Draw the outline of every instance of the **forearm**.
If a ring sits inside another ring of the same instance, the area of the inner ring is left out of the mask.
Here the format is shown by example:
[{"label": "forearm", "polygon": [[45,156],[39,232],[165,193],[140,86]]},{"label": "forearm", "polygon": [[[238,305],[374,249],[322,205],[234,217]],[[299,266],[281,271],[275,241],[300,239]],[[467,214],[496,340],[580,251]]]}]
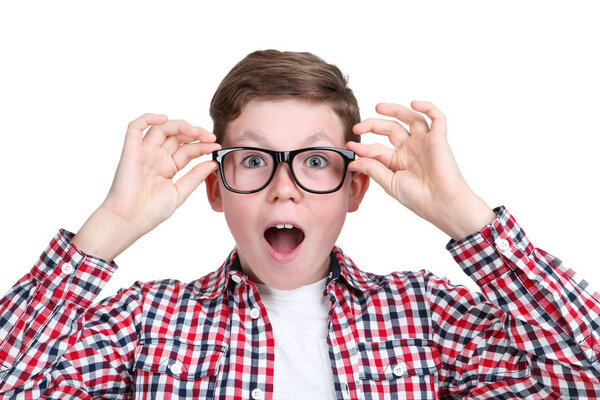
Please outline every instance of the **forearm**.
[{"label": "forearm", "polygon": [[[484,295],[480,299],[458,289],[455,294],[456,304],[448,306],[447,283],[443,281],[432,286],[432,306],[437,336],[434,341],[447,349],[447,362],[452,372],[446,376],[444,386],[448,394],[461,398],[496,398],[503,395],[514,396],[517,392],[520,398],[532,398],[544,393],[552,393],[556,398],[576,394],[583,398],[597,398],[600,394],[600,366],[598,362],[600,330],[597,323],[600,316],[599,297],[588,292],[573,280],[573,274],[565,269],[559,260],[532,245],[519,225],[503,206],[496,209],[497,217],[490,223],[459,241],[451,240],[446,247],[460,266],[480,287]],[[489,390],[493,381],[495,390]]]},{"label": "forearm", "polygon": [[493,221],[497,216],[485,201],[471,192],[456,199],[450,203],[445,204],[438,209],[430,222],[444,232],[454,240],[459,241],[469,235],[478,231],[483,227]]},{"label": "forearm", "polygon": [[[600,317],[600,304],[596,295],[587,292],[584,286],[574,281],[574,273],[563,267],[560,260],[533,246],[517,222],[504,207],[499,207],[497,219],[480,230],[458,242],[450,241],[446,247],[461,267],[480,287],[488,299],[520,320],[539,327],[553,337],[570,338],[569,343],[564,342],[560,344],[563,350],[546,356],[567,363],[575,363],[585,365],[600,356],[600,348],[595,344],[600,337],[597,321]],[[596,362],[594,369],[600,368]]]},{"label": "forearm", "polygon": [[83,323],[83,314],[113,274],[117,267],[114,263],[109,263],[81,254],[70,242],[73,233],[62,230],[51,242],[31,271],[20,280],[0,301],[0,392],[21,385],[41,370],[49,368],[63,352],[75,343]]},{"label": "forearm", "polygon": [[81,251],[87,254],[110,262],[138,239],[140,235],[133,231],[132,227],[122,218],[101,206],[91,215],[72,239],[72,243]]}]

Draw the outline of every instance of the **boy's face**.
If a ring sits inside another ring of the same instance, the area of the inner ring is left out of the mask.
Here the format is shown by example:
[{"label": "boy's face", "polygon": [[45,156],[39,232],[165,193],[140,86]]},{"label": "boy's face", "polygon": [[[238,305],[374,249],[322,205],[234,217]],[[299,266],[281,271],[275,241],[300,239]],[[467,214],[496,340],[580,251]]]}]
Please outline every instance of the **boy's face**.
[{"label": "boy's face", "polygon": [[[333,193],[317,194],[306,192],[295,184],[287,164],[280,162],[270,184],[259,192],[248,194],[239,194],[227,190],[215,172],[206,181],[208,198],[214,210],[224,212],[230,230],[236,242],[242,268],[251,280],[280,289],[291,289],[315,282],[325,277],[329,270],[329,254],[339,235],[347,213],[357,210],[370,181],[366,175],[348,173],[341,189]],[[256,147],[280,151],[319,146],[345,148],[344,130],[340,119],[328,104],[285,99],[274,101],[252,101],[247,104],[239,117],[230,122],[222,144],[224,148],[239,146]],[[293,225],[294,229],[278,229],[273,226],[282,224]]]}]

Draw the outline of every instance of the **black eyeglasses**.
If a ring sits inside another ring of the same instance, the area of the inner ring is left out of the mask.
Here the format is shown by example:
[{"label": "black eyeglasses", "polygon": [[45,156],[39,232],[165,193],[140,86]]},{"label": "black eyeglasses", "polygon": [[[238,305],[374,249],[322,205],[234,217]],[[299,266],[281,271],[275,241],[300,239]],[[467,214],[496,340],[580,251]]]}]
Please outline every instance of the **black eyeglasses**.
[{"label": "black eyeglasses", "polygon": [[316,147],[304,148],[291,151],[275,151],[252,147],[236,147],[218,150],[213,152],[213,159],[219,163],[219,170],[225,187],[232,192],[245,194],[257,192],[266,187],[271,181],[280,162],[284,162],[288,164],[295,183],[304,190],[311,193],[325,194],[334,192],[340,189],[343,184],[349,162],[355,159],[355,153],[349,150],[329,147]]}]

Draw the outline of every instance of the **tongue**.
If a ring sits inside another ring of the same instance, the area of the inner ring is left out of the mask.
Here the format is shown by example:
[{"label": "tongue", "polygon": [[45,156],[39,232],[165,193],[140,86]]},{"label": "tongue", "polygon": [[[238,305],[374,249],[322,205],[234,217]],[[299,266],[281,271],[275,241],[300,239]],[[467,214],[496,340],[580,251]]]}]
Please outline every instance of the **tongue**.
[{"label": "tongue", "polygon": [[302,240],[301,238],[302,234],[301,231],[296,228],[289,229],[285,229],[269,228],[265,233],[265,238],[274,249],[280,252],[286,253],[290,252],[296,248]]}]

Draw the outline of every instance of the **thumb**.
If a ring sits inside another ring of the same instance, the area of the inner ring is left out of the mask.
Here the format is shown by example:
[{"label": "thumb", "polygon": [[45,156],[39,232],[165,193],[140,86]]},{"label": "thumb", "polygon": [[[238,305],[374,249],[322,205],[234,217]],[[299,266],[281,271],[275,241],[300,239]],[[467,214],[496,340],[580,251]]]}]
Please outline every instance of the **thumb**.
[{"label": "thumb", "polygon": [[394,173],[379,161],[371,158],[363,157],[351,162],[348,166],[348,171],[357,171],[369,176],[375,180],[388,194],[392,195],[391,184]]},{"label": "thumb", "polygon": [[206,178],[210,174],[218,169],[218,162],[210,160],[200,163],[195,166],[178,180],[174,184],[179,196],[178,208],[187,198]]}]

